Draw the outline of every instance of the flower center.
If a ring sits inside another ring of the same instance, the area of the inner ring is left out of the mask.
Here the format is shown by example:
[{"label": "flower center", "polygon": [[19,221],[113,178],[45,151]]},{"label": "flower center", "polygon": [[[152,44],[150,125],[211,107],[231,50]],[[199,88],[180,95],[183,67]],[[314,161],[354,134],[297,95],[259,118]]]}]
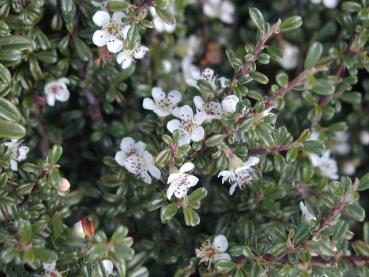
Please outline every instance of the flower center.
[{"label": "flower center", "polygon": [[122,34],[121,33],[122,28],[122,24],[116,21],[110,21],[108,24],[103,27],[103,30],[107,32],[112,35],[117,36],[115,37],[120,38]]},{"label": "flower center", "polygon": [[158,104],[163,111],[168,111],[172,108],[172,104],[170,100],[168,98],[165,98],[161,99],[158,103]]},{"label": "flower center", "polygon": [[181,125],[181,129],[183,133],[186,133],[190,134],[195,130],[196,126],[195,122],[192,120],[183,120]]},{"label": "flower center", "polygon": [[57,94],[61,93],[64,89],[62,85],[55,84],[51,86],[50,89],[51,93],[56,94]]}]

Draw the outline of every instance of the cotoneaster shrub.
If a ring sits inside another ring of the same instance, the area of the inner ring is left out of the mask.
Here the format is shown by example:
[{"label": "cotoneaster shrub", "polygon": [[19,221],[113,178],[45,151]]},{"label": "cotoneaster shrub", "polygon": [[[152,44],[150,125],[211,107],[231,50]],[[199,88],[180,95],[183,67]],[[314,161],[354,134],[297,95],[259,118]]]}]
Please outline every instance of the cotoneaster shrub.
[{"label": "cotoneaster shrub", "polygon": [[308,0],[254,1],[206,0],[120,0],[100,1],[78,0],[0,0],[0,271],[6,276],[238,276],[369,276],[369,223],[365,222],[369,187],[369,83],[368,73],[369,1]]}]

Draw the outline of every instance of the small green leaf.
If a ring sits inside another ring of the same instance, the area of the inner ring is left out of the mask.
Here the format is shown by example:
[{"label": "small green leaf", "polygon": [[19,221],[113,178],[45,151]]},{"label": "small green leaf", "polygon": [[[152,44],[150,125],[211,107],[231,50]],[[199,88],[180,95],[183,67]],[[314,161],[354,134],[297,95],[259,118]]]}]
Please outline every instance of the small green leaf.
[{"label": "small green leaf", "polygon": [[58,162],[61,156],[63,151],[61,146],[59,145],[54,145],[52,149],[49,152],[48,157],[48,161],[49,163],[54,164]]},{"label": "small green leaf", "polygon": [[199,224],[200,222],[200,218],[197,212],[195,211],[191,208],[187,207],[183,207],[183,212],[186,226],[195,226]]},{"label": "small green leaf", "polygon": [[304,143],[304,150],[309,153],[319,154],[323,152],[325,149],[324,145],[320,142],[319,141],[309,140]]},{"label": "small green leaf", "polygon": [[26,131],[24,127],[21,125],[17,123],[3,120],[0,119],[0,138],[12,139],[21,138],[25,136],[26,135]]},{"label": "small green leaf", "polygon": [[267,76],[259,72],[255,71],[250,71],[250,73],[249,73],[252,78],[259,83],[264,84],[268,84],[269,81]]},{"label": "small green leaf", "polygon": [[173,203],[162,207],[161,210],[161,215],[160,213],[162,223],[166,223],[172,219],[177,213],[178,209],[178,207],[176,203]]},{"label": "small green leaf", "polygon": [[283,21],[280,26],[280,32],[285,32],[293,30],[299,28],[303,23],[303,21],[301,17],[299,16],[293,16],[283,20]]},{"label": "small green leaf", "polygon": [[17,107],[12,103],[6,99],[0,97],[0,117],[2,117],[2,118],[10,121],[19,122],[21,118],[21,115]]},{"label": "small green leaf", "polygon": [[223,142],[224,137],[225,136],[221,134],[217,134],[215,135],[214,135],[210,137],[206,140],[205,145],[209,147],[214,147],[218,145],[222,142]]},{"label": "small green leaf", "polygon": [[176,20],[173,14],[166,9],[162,9],[156,8],[156,11],[159,17],[166,23],[170,25],[174,25],[176,24]]},{"label": "small green leaf", "polygon": [[321,43],[315,41],[309,49],[305,60],[304,68],[306,69],[310,69],[314,67],[317,63],[319,60],[321,56],[323,51],[323,47]]},{"label": "small green leaf", "polygon": [[253,22],[256,26],[261,32],[265,32],[265,21],[263,16],[261,12],[257,8],[253,7],[251,8],[249,8],[249,13],[251,18]]},{"label": "small green leaf", "polygon": [[335,91],[335,85],[330,82],[326,80],[320,79],[316,79],[314,86],[312,87],[312,91],[317,94],[322,95],[332,95]]},{"label": "small green leaf", "polygon": [[366,174],[361,178],[359,183],[358,188],[357,190],[360,191],[367,190],[369,187],[369,173]]},{"label": "small green leaf", "polygon": [[69,32],[72,33],[73,31],[73,18],[76,12],[76,7],[75,0],[61,0],[61,9],[64,20],[66,24],[66,26]]}]

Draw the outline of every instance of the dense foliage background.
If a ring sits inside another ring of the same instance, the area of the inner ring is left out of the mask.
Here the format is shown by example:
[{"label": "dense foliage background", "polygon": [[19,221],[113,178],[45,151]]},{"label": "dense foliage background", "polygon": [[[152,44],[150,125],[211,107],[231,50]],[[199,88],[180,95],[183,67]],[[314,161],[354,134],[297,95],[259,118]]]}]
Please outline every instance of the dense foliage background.
[{"label": "dense foliage background", "polygon": [[[7,276],[254,276],[369,276],[369,228],[364,212],[369,208],[365,191],[369,186],[369,62],[368,53],[369,4],[367,0],[349,1],[283,0],[277,1],[175,0],[122,0],[100,1],[78,0],[0,0],[0,206],[0,271]],[[190,105],[195,113],[200,111],[194,96],[218,103],[221,115],[199,124],[204,127],[204,137],[181,144],[183,134],[168,127],[168,122],[176,118],[171,110],[165,118],[147,108],[143,99],[152,98],[153,87],[161,87],[166,93],[177,89],[182,97],[179,106]],[[124,44],[119,50],[109,49],[109,39],[97,46],[96,30],[111,30],[97,24],[96,11],[125,12],[120,25],[130,26],[125,36],[119,33]],[[125,137],[144,142],[154,161],[146,153],[145,162],[161,170],[159,179],[150,169],[150,184],[133,167],[142,160],[119,161],[116,157],[118,151],[139,151],[120,144]],[[188,190],[188,195],[167,197],[168,181],[187,162],[194,163],[190,173],[200,181]],[[250,164],[234,183],[235,193],[229,194],[231,185],[217,175],[240,167],[247,160]],[[230,100],[229,95],[238,96],[235,105]]]}]

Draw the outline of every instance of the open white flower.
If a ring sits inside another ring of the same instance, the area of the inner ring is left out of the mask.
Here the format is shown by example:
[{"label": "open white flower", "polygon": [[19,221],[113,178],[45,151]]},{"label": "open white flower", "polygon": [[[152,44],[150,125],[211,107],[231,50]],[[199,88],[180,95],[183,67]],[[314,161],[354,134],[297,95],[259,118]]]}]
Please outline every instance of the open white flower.
[{"label": "open white flower", "polygon": [[154,87],[152,90],[152,95],[153,99],[149,98],[145,98],[143,101],[143,108],[149,110],[151,110],[159,116],[164,117],[169,115],[173,113],[178,104],[182,99],[182,94],[178,91],[175,90],[171,91],[167,94],[159,87]]},{"label": "open white flower", "polygon": [[159,169],[155,166],[155,162],[153,156],[148,152],[146,151],[145,150],[141,156],[133,155],[127,158],[124,165],[127,170],[138,178],[142,179],[145,183],[150,184],[151,184],[152,180],[151,176],[155,178],[156,179],[160,179],[161,173]]},{"label": "open white flower", "polygon": [[237,186],[242,190],[251,180],[255,178],[256,173],[253,167],[259,163],[260,159],[257,157],[252,156],[244,163],[236,156],[230,160],[230,170],[224,170],[219,173],[217,177],[222,177],[222,183],[228,181],[231,185],[229,192],[230,195],[233,195],[234,192]]},{"label": "open white flower", "polygon": [[104,268],[104,270],[107,275],[108,276],[113,274],[114,265],[113,264],[110,260],[106,259],[105,258],[102,262],[102,264]]},{"label": "open white flower", "polygon": [[342,132],[336,132],[335,135],[335,144],[331,147],[332,152],[342,155],[345,155],[349,153],[351,148],[348,142],[349,136],[350,135],[346,132],[340,131]]},{"label": "open white flower", "polygon": [[231,24],[234,20],[234,16],[235,8],[232,2],[225,0],[206,0],[204,1],[203,10],[204,14],[212,18],[218,18],[225,23]]},{"label": "open white flower", "polygon": [[129,68],[136,58],[137,59],[141,59],[145,56],[149,49],[145,46],[141,45],[137,45],[134,49],[130,50],[126,49],[121,52],[118,54],[116,59],[119,65],[120,64],[122,68],[123,69]]},{"label": "open white flower", "polygon": [[192,65],[186,65],[189,67],[188,70],[189,72],[187,73],[188,75],[186,79],[186,83],[191,86],[196,87],[197,87],[197,82],[200,80],[204,80],[208,82],[214,90],[215,88],[216,90],[216,83],[215,85],[216,78],[214,74],[214,70],[213,70],[209,68],[205,68],[201,73],[196,66]]},{"label": "open white flower", "polygon": [[179,170],[179,172],[172,173],[169,175],[167,183],[169,184],[169,186],[167,190],[167,198],[170,200],[173,195],[174,194],[176,198],[182,198],[186,196],[188,192],[189,188],[194,186],[198,183],[199,179],[196,176],[186,173],[191,171],[194,169],[194,165],[192,163],[188,162],[184,164],[183,164]]},{"label": "open white flower", "polygon": [[123,138],[120,144],[120,146],[121,150],[116,153],[115,158],[116,161],[119,165],[124,166],[127,159],[131,156],[142,156],[146,147],[146,144],[140,141],[139,142],[135,142],[134,138],[128,137],[124,137],[126,138]]},{"label": "open white flower", "polygon": [[111,18],[109,13],[105,11],[97,11],[93,16],[93,22],[102,29],[94,32],[93,37],[93,42],[96,46],[101,47],[106,45],[108,50],[113,53],[117,53],[123,49],[123,41],[126,37],[130,26],[123,24],[122,19],[126,15],[122,12],[114,12]]},{"label": "open white flower", "polygon": [[334,159],[330,158],[330,151],[325,151],[321,156],[314,154],[310,154],[309,157],[313,166],[319,168],[320,172],[321,175],[330,179],[338,179],[339,177],[337,173],[338,172],[338,168],[337,163]]},{"label": "open white flower", "polygon": [[70,93],[66,85],[69,84],[69,80],[66,78],[60,78],[59,80],[53,81],[47,83],[44,88],[44,93],[46,96],[48,105],[50,106],[54,106],[56,100],[60,101],[61,102],[67,102],[70,96]]},{"label": "open white flower", "polygon": [[297,46],[289,44],[290,43],[283,43],[282,47],[283,51],[283,58],[280,60],[280,64],[284,69],[289,70],[294,68],[297,67],[299,59],[299,49]]},{"label": "open white flower", "polygon": [[172,133],[177,130],[181,131],[181,137],[179,141],[179,145],[188,144],[192,141],[197,142],[203,140],[205,133],[204,129],[201,125],[204,121],[206,115],[205,112],[199,112],[194,115],[191,106],[185,105],[179,109],[178,116],[181,120],[175,119],[172,120],[167,123],[167,129]]},{"label": "open white flower", "polygon": [[55,261],[51,263],[43,263],[42,266],[43,264],[43,268],[46,272],[50,273],[54,271],[56,266],[56,262]]},{"label": "open white flower", "polygon": [[299,201],[301,202],[299,203],[302,214],[302,215],[307,222],[315,221],[317,218],[308,210],[303,201]]},{"label": "open white flower", "polygon": [[200,263],[213,263],[219,260],[226,260],[230,261],[231,259],[230,255],[226,252],[228,248],[228,242],[227,238],[223,235],[217,235],[214,239],[212,243],[208,240],[204,241],[201,246],[200,248],[195,250],[196,256],[196,257],[200,259]]},{"label": "open white flower", "polygon": [[339,1],[340,0],[312,0],[310,1],[314,4],[318,4],[323,3],[325,7],[332,9],[334,9],[337,5]]},{"label": "open white flower", "polygon": [[[161,19],[156,12],[155,8],[154,7],[150,7],[150,12],[153,18],[153,22],[155,30],[156,30],[159,32],[166,32],[171,33],[175,30],[176,26],[177,25],[172,25],[168,24]],[[170,9],[172,13],[174,9],[174,7],[172,4],[169,8],[169,11]]]},{"label": "open white flower", "polygon": [[214,119],[220,119],[222,115],[222,108],[220,104],[220,103],[212,101],[210,102],[206,102],[199,96],[195,96],[193,100],[196,107],[197,112],[205,112],[206,114],[205,120],[206,122],[210,122]]},{"label": "open white flower", "polygon": [[239,99],[237,96],[233,95],[229,95],[224,98],[221,103],[223,111],[229,113],[233,113],[236,111],[237,105],[239,101]]},{"label": "open white flower", "polygon": [[136,142],[132,137],[127,137],[122,139],[120,146],[121,150],[116,153],[115,158],[116,162],[120,165],[124,167],[131,173],[137,177],[141,179],[146,183],[150,184],[152,181],[151,175],[152,176],[157,179],[160,179],[161,173],[159,169],[155,165],[154,158],[149,152],[145,151],[146,144],[142,142]]},{"label": "open white flower", "polygon": [[369,131],[362,131],[360,134],[360,140],[363,145],[369,145]]},{"label": "open white flower", "polygon": [[28,147],[21,144],[21,141],[20,141],[16,139],[12,139],[11,141],[3,143],[10,151],[11,154],[10,165],[11,170],[16,171],[18,170],[18,162],[25,160],[29,151]]}]

